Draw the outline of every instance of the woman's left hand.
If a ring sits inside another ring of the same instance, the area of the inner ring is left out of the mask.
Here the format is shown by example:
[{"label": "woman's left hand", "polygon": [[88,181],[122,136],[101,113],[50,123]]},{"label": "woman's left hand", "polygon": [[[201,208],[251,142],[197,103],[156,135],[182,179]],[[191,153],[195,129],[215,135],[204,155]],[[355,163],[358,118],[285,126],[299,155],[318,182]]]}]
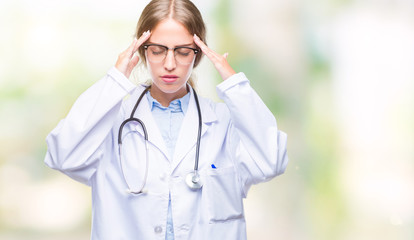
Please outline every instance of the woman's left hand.
[{"label": "woman's left hand", "polygon": [[223,79],[224,80],[225,80],[231,76],[236,73],[233,69],[229,64],[226,59],[229,53],[225,53],[224,55],[221,55],[217,53],[212,50],[203,42],[201,40],[197,35],[194,35],[194,41],[196,44],[202,51],[211,61]]}]

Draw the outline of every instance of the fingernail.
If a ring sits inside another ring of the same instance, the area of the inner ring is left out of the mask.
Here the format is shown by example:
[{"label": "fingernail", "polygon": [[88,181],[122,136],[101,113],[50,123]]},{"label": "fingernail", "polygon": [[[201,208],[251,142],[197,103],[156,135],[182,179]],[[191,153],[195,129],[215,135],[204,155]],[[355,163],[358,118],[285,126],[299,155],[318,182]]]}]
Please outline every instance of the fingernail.
[{"label": "fingernail", "polygon": [[194,33],[194,37],[198,39],[200,38],[195,34]]}]

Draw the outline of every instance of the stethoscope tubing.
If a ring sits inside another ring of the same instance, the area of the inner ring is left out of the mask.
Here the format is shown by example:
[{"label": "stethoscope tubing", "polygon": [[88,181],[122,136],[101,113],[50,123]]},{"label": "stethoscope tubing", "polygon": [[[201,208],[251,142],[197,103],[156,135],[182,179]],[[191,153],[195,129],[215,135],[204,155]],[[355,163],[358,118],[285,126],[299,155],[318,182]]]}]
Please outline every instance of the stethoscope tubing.
[{"label": "stethoscope tubing", "polygon": [[[148,138],[148,134],[144,122],[139,119],[134,117],[137,108],[143,97],[149,90],[151,86],[148,86],[141,94],[136,103],[131,113],[130,117],[122,122],[119,129],[118,136],[118,141],[120,162],[120,166],[122,174],[128,188],[126,192],[138,195],[146,192],[145,187],[148,175],[149,157]],[[123,170],[122,157],[122,131],[125,125],[130,122],[136,122],[140,124],[143,130],[144,134],[146,154],[146,170],[144,176],[144,180],[141,186],[139,191],[135,191],[131,190]],[[200,107],[198,97],[195,91],[193,90],[195,100],[198,112],[198,131],[196,147],[196,153],[194,167],[194,171],[192,175],[190,173],[187,177],[186,182],[190,189],[194,190],[198,189],[202,187],[199,176],[198,171],[199,155],[201,138],[202,126],[202,119]]]},{"label": "stethoscope tubing", "polygon": [[193,89],[194,95],[194,96],[196,104],[198,111],[198,117],[199,121],[198,126],[198,131],[196,147],[196,154],[195,159],[196,159],[194,167],[195,174],[198,170],[199,156],[200,143],[201,139],[202,123],[202,119],[200,107],[198,97],[195,91]]},{"label": "stethoscope tubing", "polygon": [[135,191],[131,190],[131,188],[128,182],[124,173],[124,171],[122,161],[122,143],[119,144],[119,148],[120,164],[121,169],[124,180],[127,186],[127,192],[130,193],[137,195],[142,193],[146,193],[145,187],[147,179],[148,173],[149,156],[148,151],[148,141],[145,141],[146,155],[146,170],[144,176],[144,180],[141,186],[139,191]]}]

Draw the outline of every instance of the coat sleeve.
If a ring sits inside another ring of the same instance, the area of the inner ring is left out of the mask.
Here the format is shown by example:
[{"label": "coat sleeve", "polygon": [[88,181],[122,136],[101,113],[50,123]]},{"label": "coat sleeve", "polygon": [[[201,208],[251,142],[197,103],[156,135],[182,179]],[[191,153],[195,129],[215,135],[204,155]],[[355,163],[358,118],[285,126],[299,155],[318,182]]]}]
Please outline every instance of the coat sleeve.
[{"label": "coat sleeve", "polygon": [[55,129],[47,136],[46,140],[48,148],[45,159],[45,163],[50,167],[60,171],[72,178],[85,184],[90,185],[90,180],[96,170],[103,153],[102,147],[105,141],[109,141],[108,136],[117,118],[124,97],[136,87],[123,74],[114,67],[108,71],[107,75],[84,92],[75,102],[65,119],[61,120]]},{"label": "coat sleeve", "polygon": [[287,151],[287,135],[283,132],[278,130],[276,120],[274,116],[254,90],[251,87],[249,81],[243,73],[237,73],[217,86],[217,91],[219,96],[225,103],[229,110],[231,119],[228,131],[227,142],[229,146],[229,154],[234,161],[236,166],[244,196],[245,198],[251,185],[270,180],[274,177],[281,174],[285,171],[288,162]]}]

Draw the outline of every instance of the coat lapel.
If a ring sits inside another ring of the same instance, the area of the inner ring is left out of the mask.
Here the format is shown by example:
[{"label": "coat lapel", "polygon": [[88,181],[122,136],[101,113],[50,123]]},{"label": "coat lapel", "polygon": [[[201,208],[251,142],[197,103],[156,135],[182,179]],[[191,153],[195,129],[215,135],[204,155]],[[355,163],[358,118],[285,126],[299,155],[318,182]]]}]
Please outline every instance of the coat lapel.
[{"label": "coat lapel", "polygon": [[[198,116],[198,112],[194,97],[194,93],[191,87],[191,95],[187,111],[183,120],[178,138],[176,143],[173,160],[171,168],[172,172],[192,149],[196,150],[195,149],[197,140],[198,132],[199,121]],[[199,96],[198,98],[200,104],[202,119],[202,129],[201,136],[203,136],[211,124],[210,123],[216,121],[217,117],[215,113],[211,108],[206,100]],[[203,144],[201,139],[201,145]]]}]

